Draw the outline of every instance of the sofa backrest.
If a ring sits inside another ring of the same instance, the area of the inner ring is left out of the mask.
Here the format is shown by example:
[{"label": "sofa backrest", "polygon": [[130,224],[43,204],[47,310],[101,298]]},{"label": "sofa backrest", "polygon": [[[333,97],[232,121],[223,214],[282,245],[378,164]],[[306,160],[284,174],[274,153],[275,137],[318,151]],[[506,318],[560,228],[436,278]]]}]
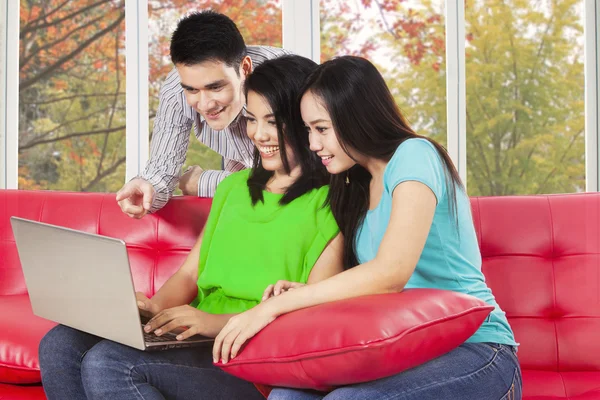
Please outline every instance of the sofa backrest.
[{"label": "sofa backrest", "polygon": [[[483,272],[499,303],[506,313],[520,345],[519,358],[524,369],[551,371],[600,371],[600,193],[568,195],[471,198],[473,216],[483,259]],[[25,293],[26,289],[9,220],[12,215],[122,239],[127,243],[136,288],[150,296],[176,271],[191,248],[205,223],[210,207],[211,200],[189,197],[172,199],[158,214],[135,220],[124,215],[114,200],[114,194],[103,194],[0,190],[0,295]]]},{"label": "sofa backrest", "polygon": [[483,272],[498,302],[506,313],[521,346],[518,354],[523,369],[554,371],[600,371],[600,193],[581,194],[540,196],[471,198],[473,214],[483,259]]},{"label": "sofa backrest", "polygon": [[206,221],[212,200],[191,197],[174,198],[157,215],[149,215],[139,220],[133,219],[122,213],[115,200],[115,194],[77,193],[42,191],[28,191],[0,190],[0,295],[27,293],[10,222],[10,216],[16,216],[93,233],[123,239],[127,244],[133,278],[136,289],[150,296],[177,270],[194,244]]}]

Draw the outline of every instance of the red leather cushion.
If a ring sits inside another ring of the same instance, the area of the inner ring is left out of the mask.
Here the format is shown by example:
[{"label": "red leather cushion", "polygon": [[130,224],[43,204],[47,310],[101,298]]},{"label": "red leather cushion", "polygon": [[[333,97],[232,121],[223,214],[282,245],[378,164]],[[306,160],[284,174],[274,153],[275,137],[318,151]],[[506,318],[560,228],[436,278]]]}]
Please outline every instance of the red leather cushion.
[{"label": "red leather cushion", "polygon": [[439,356],[460,345],[475,332],[493,308],[477,298],[453,292],[431,289],[412,289],[399,293],[367,296],[329,303],[301,310],[281,316],[253,338],[235,359],[226,364],[216,364],[229,373],[252,382],[269,385],[326,390],[336,386],[367,381],[393,375]]},{"label": "red leather cushion", "polygon": [[578,400],[583,399],[596,400],[600,400],[600,372],[564,372],[542,371],[523,369],[523,398],[528,400],[533,399],[551,399]]},{"label": "red leather cushion", "polygon": [[500,306],[506,313],[520,346],[518,355],[523,371],[524,399],[600,399],[600,194],[596,193],[562,195],[494,197],[472,198],[473,215],[483,258],[482,270]]},{"label": "red leather cushion", "polygon": [[0,310],[2,310],[2,318],[0,318],[0,383],[37,383],[41,381],[40,376],[38,356],[38,348],[41,338],[56,324],[33,315],[28,295],[11,295],[7,296],[0,296]]}]

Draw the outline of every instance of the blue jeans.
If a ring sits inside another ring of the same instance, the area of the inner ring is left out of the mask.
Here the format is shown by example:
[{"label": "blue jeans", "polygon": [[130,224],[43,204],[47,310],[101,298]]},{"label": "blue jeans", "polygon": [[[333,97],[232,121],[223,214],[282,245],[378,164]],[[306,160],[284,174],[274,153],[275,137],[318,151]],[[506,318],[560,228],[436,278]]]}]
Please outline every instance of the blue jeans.
[{"label": "blue jeans", "polygon": [[268,400],[365,400],[369,399],[388,400],[521,400],[522,396],[521,370],[513,346],[485,343],[465,343],[454,350],[422,365],[384,379],[342,387],[334,390],[328,394],[312,391],[282,388],[273,389]]},{"label": "blue jeans", "polygon": [[215,367],[212,362],[212,346],[145,352],[88,334],[65,326],[59,325],[50,331],[40,342],[39,355],[43,386],[49,400],[56,399],[108,399],[112,400],[129,399],[163,399],[226,400],[237,399],[264,400],[264,398],[252,384],[230,375]]}]

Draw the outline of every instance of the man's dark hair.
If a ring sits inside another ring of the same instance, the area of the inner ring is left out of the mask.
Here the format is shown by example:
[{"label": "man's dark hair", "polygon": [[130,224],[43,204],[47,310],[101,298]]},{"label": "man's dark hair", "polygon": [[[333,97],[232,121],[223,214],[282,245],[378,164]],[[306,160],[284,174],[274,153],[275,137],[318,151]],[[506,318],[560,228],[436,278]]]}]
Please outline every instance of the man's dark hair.
[{"label": "man's dark hair", "polygon": [[246,46],[242,36],[234,22],[226,16],[210,10],[192,13],[180,20],[171,38],[170,49],[172,63],[188,66],[199,64],[206,61],[223,61],[227,66],[232,67],[239,73],[239,66],[246,55]]}]

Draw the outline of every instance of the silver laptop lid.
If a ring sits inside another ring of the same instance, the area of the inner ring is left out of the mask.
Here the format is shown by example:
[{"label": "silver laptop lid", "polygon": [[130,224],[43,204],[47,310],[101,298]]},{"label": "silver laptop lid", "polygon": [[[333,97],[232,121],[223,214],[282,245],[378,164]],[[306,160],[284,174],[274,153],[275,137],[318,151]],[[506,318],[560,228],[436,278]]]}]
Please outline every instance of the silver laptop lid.
[{"label": "silver laptop lid", "polygon": [[145,347],[125,243],[120,240],[11,216],[11,222],[34,314],[39,316],[83,331],[143,350]]}]

